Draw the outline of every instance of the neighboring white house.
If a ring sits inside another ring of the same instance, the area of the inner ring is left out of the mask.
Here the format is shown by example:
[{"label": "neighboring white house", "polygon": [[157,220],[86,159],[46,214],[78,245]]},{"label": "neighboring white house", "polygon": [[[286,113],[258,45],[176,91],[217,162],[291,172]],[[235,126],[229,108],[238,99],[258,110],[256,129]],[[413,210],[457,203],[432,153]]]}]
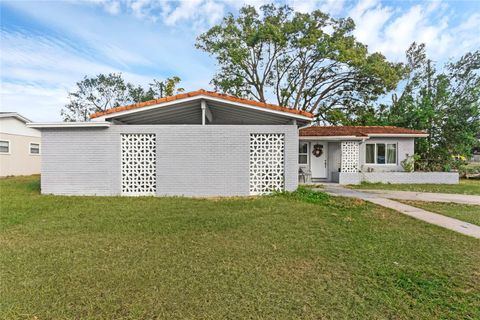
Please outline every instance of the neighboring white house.
[{"label": "neighboring white house", "polygon": [[13,112],[0,112],[0,176],[23,175],[39,174],[41,163],[41,133],[39,130],[32,128],[26,126],[26,123],[31,121],[17,113]]}]

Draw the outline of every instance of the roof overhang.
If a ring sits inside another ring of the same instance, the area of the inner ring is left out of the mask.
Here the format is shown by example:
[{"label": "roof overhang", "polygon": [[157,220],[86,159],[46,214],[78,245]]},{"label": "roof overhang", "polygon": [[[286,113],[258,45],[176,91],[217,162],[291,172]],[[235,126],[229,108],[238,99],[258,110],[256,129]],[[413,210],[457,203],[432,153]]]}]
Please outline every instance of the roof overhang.
[{"label": "roof overhang", "polygon": [[39,129],[50,128],[106,128],[110,126],[111,124],[110,122],[102,121],[99,121],[95,122],[42,122],[44,123],[38,122],[30,122],[26,124],[27,127]]},{"label": "roof overhang", "polygon": [[300,140],[322,140],[334,141],[357,140],[367,140],[371,138],[411,138],[428,137],[428,134],[369,134],[366,136],[323,136],[319,135],[313,136],[299,136]]},{"label": "roof overhang", "polygon": [[16,112],[7,112],[5,113],[0,113],[0,118],[8,118],[12,117],[17,119],[25,123],[28,123],[32,121]]},{"label": "roof overhang", "polygon": [[359,140],[359,141],[368,139],[368,137],[348,136],[299,136],[300,141],[301,140],[313,140],[332,141],[346,141]]},{"label": "roof overhang", "polygon": [[[285,119],[285,121],[296,120],[300,126],[309,123],[314,119],[304,115],[261,107],[233,101],[229,101],[221,98],[214,97],[207,95],[196,95],[196,96],[170,101],[134,109],[110,113],[92,119],[93,122],[118,120],[118,121],[134,122],[143,118],[152,119],[144,115],[153,115],[155,110],[163,111],[166,117],[170,115],[166,113],[173,113],[177,112],[179,117],[188,117],[188,107],[194,108],[196,104],[200,105],[201,101],[205,101],[214,109],[222,108],[224,115],[231,111],[233,117],[247,116],[257,118],[257,116],[263,116],[279,119]],[[202,111],[198,108],[192,111],[196,111],[199,115]],[[179,108],[185,107],[183,111]],[[190,116],[193,117],[192,113]]]},{"label": "roof overhang", "polygon": [[422,137],[426,137],[430,136],[426,133],[418,134],[387,134],[383,133],[381,134],[368,134],[368,136],[372,138],[375,137],[396,138],[412,138]]}]

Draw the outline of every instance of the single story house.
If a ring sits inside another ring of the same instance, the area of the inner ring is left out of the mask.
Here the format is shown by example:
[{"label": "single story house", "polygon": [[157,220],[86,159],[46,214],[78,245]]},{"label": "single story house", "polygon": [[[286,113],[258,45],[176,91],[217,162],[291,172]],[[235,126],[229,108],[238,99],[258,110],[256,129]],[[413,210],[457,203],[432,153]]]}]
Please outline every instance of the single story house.
[{"label": "single story house", "polygon": [[311,113],[281,107],[203,90],[191,92],[113,109],[91,115],[93,121],[87,122],[33,123],[29,125],[42,130],[42,156],[41,191],[46,194],[83,195],[140,195],[235,196],[264,194],[276,190],[295,190],[298,185],[298,127],[309,125],[314,117]]},{"label": "single story house", "polygon": [[[361,179],[349,175],[358,174],[363,166],[363,158],[372,157],[371,148],[365,141],[396,141],[395,152],[395,168],[401,170],[398,163],[406,152],[413,154],[413,138],[424,135],[420,132],[395,132],[404,136],[364,136],[356,133],[342,134],[326,134],[334,127],[308,127],[314,118],[311,113],[203,90],[192,92],[111,109],[93,114],[91,122],[32,123],[28,126],[42,130],[42,147],[41,190],[46,194],[83,195],[124,195],[239,196],[264,194],[273,191],[293,191],[299,186],[299,168],[312,170],[312,178],[330,181],[359,183]],[[373,154],[375,161],[382,161],[382,148],[377,146]],[[391,165],[391,146],[387,143],[385,152],[386,162]],[[311,151],[317,152],[312,158]],[[318,148],[324,152],[319,155]]]},{"label": "single story house", "polygon": [[39,174],[41,161],[41,132],[36,129],[27,127],[26,124],[31,122],[30,120],[16,112],[0,112],[0,177],[11,176]]}]

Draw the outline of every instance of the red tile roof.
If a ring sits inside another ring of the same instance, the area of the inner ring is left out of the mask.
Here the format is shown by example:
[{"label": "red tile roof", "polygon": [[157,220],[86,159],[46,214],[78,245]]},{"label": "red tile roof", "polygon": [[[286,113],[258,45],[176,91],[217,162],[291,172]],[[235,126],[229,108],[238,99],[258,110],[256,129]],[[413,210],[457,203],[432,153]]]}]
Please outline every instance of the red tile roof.
[{"label": "red tile roof", "polygon": [[392,126],[310,126],[312,127],[301,128],[299,135],[302,136],[347,136],[366,137],[370,134],[425,134],[425,132],[417,130],[410,129]]},{"label": "red tile roof", "polygon": [[200,90],[184,93],[179,94],[162,98],[134,104],[112,108],[107,110],[103,112],[97,112],[91,115],[90,114],[90,118],[96,118],[108,114],[129,110],[155,105],[163,103],[202,95],[212,97],[219,98],[228,101],[246,104],[249,105],[261,107],[268,109],[284,112],[295,114],[308,117],[313,118],[313,114],[309,112],[283,107],[277,105],[269,104],[252,100],[240,98],[228,95],[201,89]]}]

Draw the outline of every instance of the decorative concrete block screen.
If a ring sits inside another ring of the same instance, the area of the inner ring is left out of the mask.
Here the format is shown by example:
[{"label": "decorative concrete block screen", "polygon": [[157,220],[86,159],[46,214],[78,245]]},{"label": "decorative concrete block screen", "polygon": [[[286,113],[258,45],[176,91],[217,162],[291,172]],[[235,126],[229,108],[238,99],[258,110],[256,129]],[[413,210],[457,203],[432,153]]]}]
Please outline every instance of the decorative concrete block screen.
[{"label": "decorative concrete block screen", "polygon": [[253,195],[266,194],[275,191],[284,191],[284,151],[285,147],[284,138],[284,134],[250,134],[250,194]]},{"label": "decorative concrete block screen", "polygon": [[129,195],[153,195],[156,191],[156,138],[155,134],[121,134],[121,184],[122,194]]},{"label": "decorative concrete block screen", "polygon": [[341,172],[354,173],[359,172],[359,143],[355,141],[346,141],[341,143]]}]

